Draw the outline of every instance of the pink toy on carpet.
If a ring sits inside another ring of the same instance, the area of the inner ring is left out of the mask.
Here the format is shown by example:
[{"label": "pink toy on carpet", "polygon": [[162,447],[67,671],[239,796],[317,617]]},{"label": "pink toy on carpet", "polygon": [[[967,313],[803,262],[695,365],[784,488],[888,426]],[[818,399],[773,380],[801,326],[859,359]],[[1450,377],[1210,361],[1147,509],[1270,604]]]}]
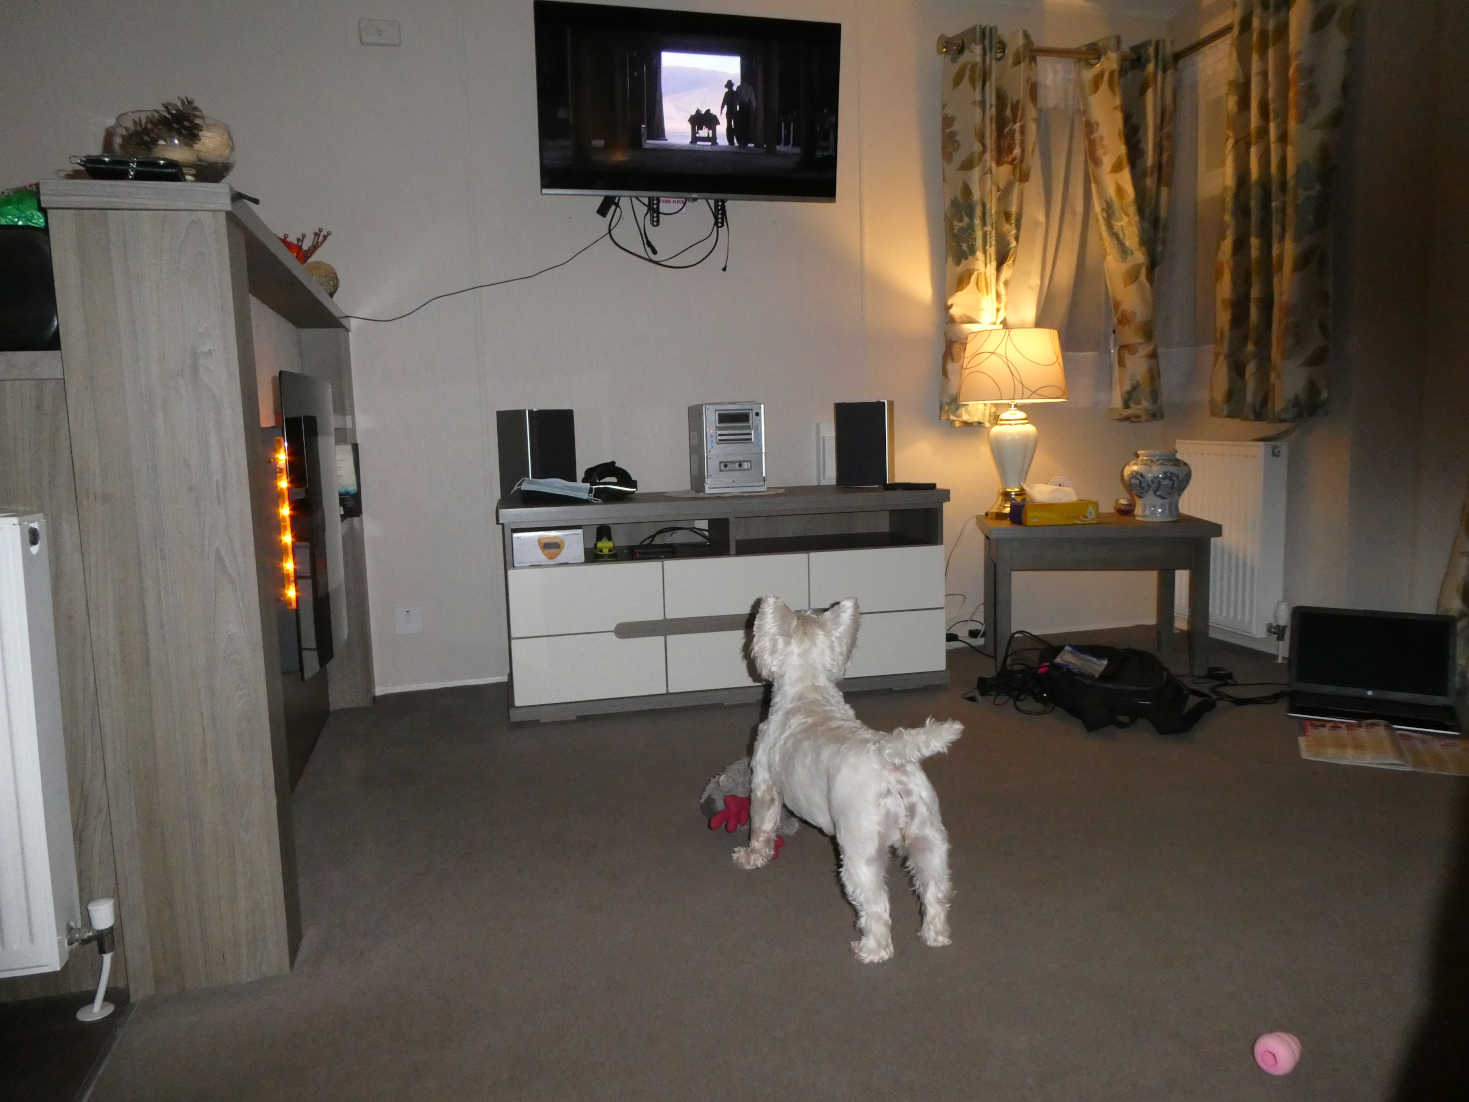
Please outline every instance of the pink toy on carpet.
[{"label": "pink toy on carpet", "polygon": [[1259,1037],[1254,1044],[1254,1056],[1261,1069],[1272,1075],[1279,1076],[1287,1075],[1297,1066],[1301,1053],[1301,1043],[1295,1035],[1285,1032],[1270,1032]]}]

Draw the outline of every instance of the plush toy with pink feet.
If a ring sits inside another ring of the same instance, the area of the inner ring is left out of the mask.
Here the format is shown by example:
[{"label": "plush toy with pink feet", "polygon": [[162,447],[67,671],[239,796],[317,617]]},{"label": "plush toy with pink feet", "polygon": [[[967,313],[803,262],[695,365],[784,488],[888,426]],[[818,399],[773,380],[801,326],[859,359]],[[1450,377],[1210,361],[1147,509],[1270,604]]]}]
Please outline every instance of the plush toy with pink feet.
[{"label": "plush toy with pink feet", "polygon": [[[710,779],[700,797],[700,808],[711,830],[723,829],[730,833],[748,827],[750,803],[750,763],[748,758],[741,758]],[[777,853],[785,838],[799,829],[800,821],[783,807],[777,840]]]}]

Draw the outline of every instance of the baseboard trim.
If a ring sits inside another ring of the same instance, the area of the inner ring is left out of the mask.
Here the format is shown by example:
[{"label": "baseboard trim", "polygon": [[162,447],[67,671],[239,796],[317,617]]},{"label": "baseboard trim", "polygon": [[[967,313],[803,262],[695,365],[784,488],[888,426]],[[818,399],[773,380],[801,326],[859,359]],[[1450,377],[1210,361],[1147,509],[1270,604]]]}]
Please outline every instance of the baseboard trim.
[{"label": "baseboard trim", "polygon": [[507,682],[508,674],[494,677],[388,686],[374,685],[374,696],[384,696],[393,694],[492,684],[502,684]]}]

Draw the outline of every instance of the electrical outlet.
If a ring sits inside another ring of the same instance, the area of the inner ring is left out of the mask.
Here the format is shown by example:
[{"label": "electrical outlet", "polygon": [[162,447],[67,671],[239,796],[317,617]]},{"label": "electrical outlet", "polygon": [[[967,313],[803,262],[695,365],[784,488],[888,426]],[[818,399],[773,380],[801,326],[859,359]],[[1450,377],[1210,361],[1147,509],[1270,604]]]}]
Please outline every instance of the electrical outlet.
[{"label": "electrical outlet", "polygon": [[395,633],[400,634],[418,634],[422,632],[422,625],[421,610],[415,606],[395,609]]},{"label": "electrical outlet", "polygon": [[359,18],[359,42],[365,46],[401,46],[401,25],[398,20],[386,19]]}]

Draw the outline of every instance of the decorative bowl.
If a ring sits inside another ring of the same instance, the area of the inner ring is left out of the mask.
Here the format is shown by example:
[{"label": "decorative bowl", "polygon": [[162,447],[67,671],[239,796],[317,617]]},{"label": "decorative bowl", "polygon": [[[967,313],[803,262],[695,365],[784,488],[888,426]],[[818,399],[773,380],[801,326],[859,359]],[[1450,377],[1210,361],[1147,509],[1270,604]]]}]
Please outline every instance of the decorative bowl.
[{"label": "decorative bowl", "polygon": [[146,125],[156,112],[141,110],[121,113],[107,131],[104,152],[126,156],[165,159],[180,164],[186,179],[204,182],[217,182],[225,178],[233,167],[235,147],[228,125],[205,116],[198,135],[191,139],[165,127]]}]

